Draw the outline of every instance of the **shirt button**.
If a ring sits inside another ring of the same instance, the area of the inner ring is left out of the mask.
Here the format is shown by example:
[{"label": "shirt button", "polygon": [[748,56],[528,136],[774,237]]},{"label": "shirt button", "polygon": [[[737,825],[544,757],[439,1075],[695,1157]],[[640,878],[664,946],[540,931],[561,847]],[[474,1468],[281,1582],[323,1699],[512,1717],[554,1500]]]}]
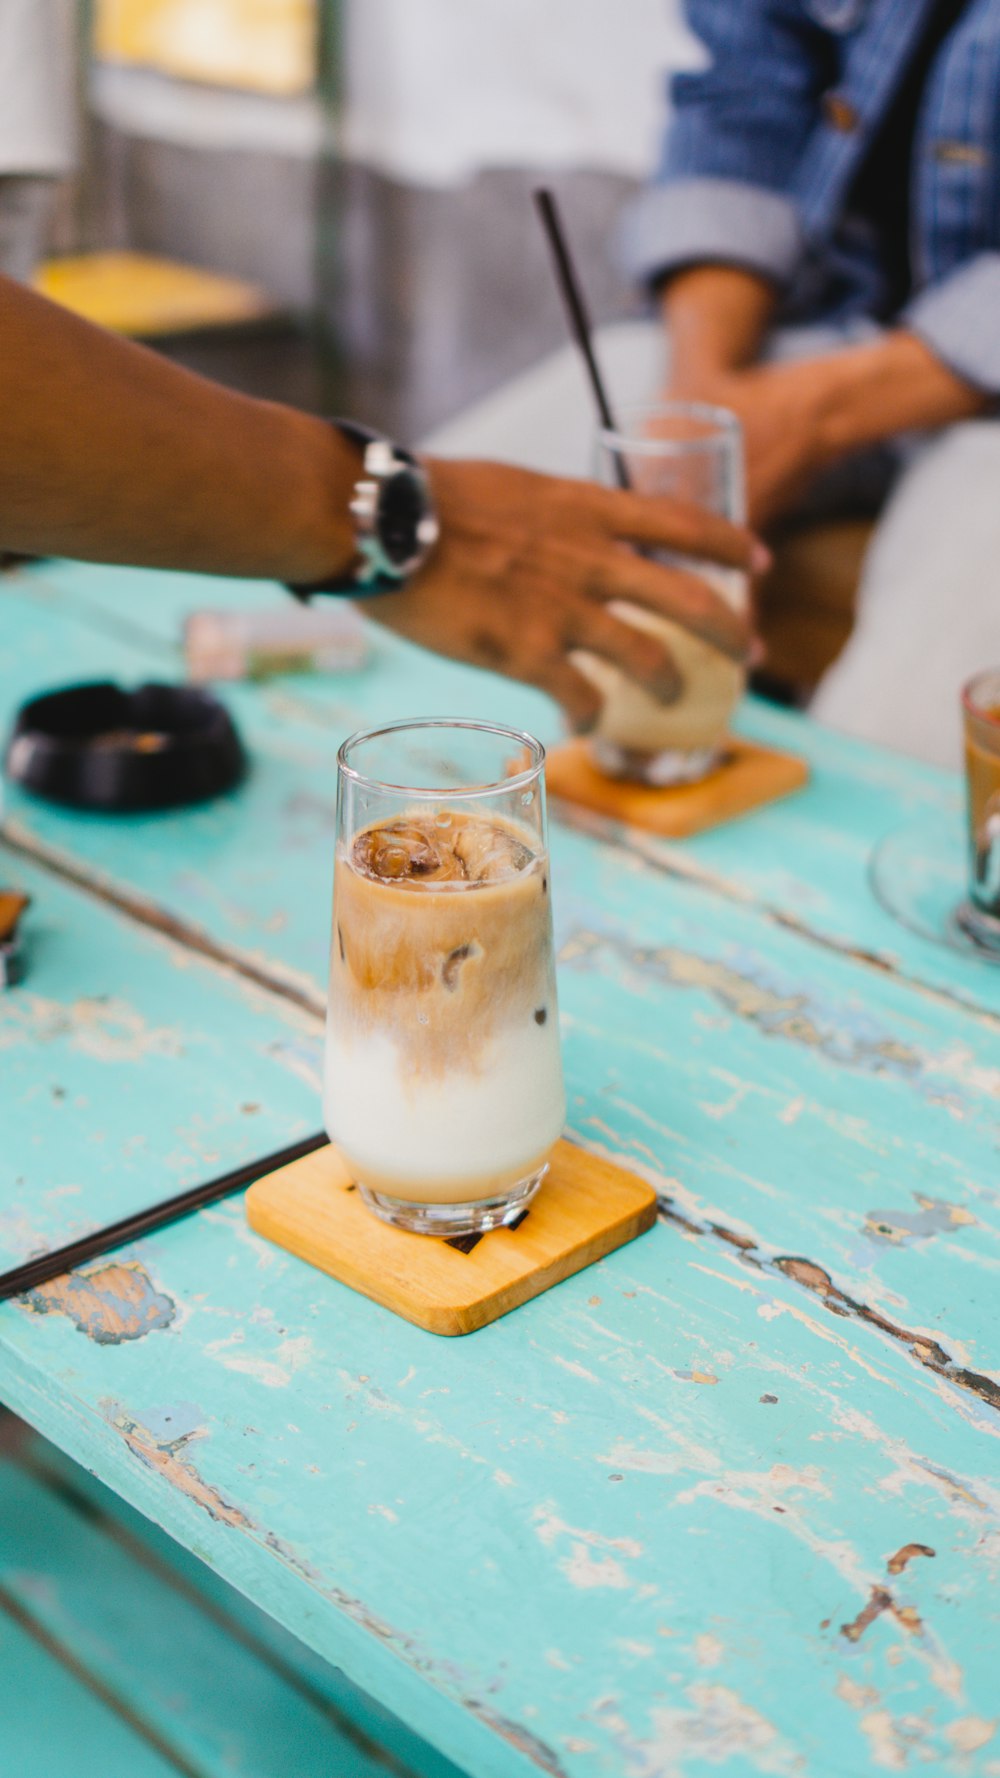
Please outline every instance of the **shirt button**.
[{"label": "shirt button", "polygon": [[825,94],[822,101],[822,109],[824,117],[829,126],[840,133],[849,134],[854,132],[858,127],[860,119],[856,107],[841,95],[834,92]]}]

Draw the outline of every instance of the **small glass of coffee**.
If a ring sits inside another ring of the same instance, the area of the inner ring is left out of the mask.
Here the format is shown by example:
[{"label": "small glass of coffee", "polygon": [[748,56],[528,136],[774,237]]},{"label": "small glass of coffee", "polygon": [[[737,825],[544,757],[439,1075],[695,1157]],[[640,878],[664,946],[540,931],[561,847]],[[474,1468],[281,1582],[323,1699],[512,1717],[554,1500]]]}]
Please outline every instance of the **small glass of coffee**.
[{"label": "small glass of coffee", "polygon": [[964,687],[962,698],[964,716],[969,856],[969,896],[959,912],[959,923],[979,944],[1000,951],[1000,668],[979,673]]},{"label": "small glass of coffee", "polygon": [[398,723],[352,737],[338,755],[338,800],[324,1110],[328,1132],[372,1211],[399,1228],[446,1237],[479,1232],[514,1221],[536,1193],[565,1120],[553,943],[542,746],[527,734],[484,723],[432,720]]},{"label": "small glass of coffee", "polygon": [[[688,631],[641,606],[619,601],[609,607],[615,615],[665,641],[684,681],[681,696],[671,705],[662,704],[604,659],[576,650],[573,659],[602,694],[603,706],[590,742],[595,764],[609,776],[630,778],[661,786],[701,780],[720,763],[729,720],[746,683],[743,667]],[[740,424],[730,410],[700,403],[676,401],[623,410],[619,430],[601,429],[597,437],[597,478],[608,485],[624,485],[648,496],[666,496],[742,523],[745,518],[743,439]],[[750,598],[745,574],[660,551],[657,558],[698,575],[735,609],[746,610]]]}]

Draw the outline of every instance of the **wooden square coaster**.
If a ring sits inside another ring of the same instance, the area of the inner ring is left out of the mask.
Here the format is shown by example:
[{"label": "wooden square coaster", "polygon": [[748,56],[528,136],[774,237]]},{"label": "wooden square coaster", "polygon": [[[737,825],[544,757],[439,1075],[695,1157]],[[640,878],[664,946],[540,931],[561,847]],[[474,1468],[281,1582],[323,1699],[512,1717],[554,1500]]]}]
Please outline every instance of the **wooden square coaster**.
[{"label": "wooden square coaster", "polygon": [[413,1323],[440,1335],[460,1335],[484,1326],[647,1231],[656,1220],[656,1195],[652,1188],[636,1176],[562,1140],[556,1147],[548,1176],[516,1227],[446,1240],[394,1229],[369,1212],[333,1146],[321,1149],[255,1183],[246,1194],[246,1216],[255,1231]]},{"label": "wooden square coaster", "polygon": [[698,783],[660,788],[607,777],[593,765],[586,739],[578,739],[556,747],[547,753],[546,780],[549,794],[615,820],[669,838],[686,838],[745,814],[801,788],[808,782],[809,770],[803,759],[730,735],[722,761],[710,775]]}]

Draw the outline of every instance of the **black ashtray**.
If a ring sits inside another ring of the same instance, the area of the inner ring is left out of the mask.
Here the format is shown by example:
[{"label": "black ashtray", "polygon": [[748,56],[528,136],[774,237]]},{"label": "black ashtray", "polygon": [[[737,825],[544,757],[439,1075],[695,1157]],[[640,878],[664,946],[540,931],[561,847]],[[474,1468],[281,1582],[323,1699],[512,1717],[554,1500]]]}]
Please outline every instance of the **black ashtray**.
[{"label": "black ashtray", "polygon": [[239,782],[247,768],[244,750],[228,712],[214,696],[197,688],[149,683],[127,692],[110,681],[77,685],[37,697],[20,708],[7,749],[5,764],[10,779],[41,798],[73,807],[118,812],[166,809],[203,801],[227,791]]}]

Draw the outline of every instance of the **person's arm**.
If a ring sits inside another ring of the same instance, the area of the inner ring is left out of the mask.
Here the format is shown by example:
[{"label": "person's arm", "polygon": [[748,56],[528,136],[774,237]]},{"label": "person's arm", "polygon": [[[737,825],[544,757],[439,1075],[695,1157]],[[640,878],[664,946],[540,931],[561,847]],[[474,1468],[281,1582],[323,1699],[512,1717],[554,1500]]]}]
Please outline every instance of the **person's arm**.
[{"label": "person's arm", "polygon": [[[323,580],[349,564],[354,548],[347,507],[359,474],[359,454],[324,421],[226,390],[82,321],[23,287],[0,277],[0,548],[32,554],[57,553],[88,559],[308,583]],[[595,719],[597,696],[566,658],[577,647],[601,654],[665,700],[678,693],[679,678],[665,646],[611,615],[609,603],[628,599],[683,623],[732,655],[746,652],[747,628],[698,576],[653,563],[621,545],[625,542],[698,555],[750,569],[761,566],[760,548],[748,534],[700,512],[583,483],[540,476],[501,465],[427,461],[443,534],[428,563],[402,592],[365,601],[368,614],[431,648],[534,682],[558,697],[580,727]]]},{"label": "person's arm", "polygon": [[22,286],[0,278],[0,548],[32,554],[60,554],[83,559],[310,582],[349,562],[353,547],[346,501],[357,474],[356,452],[331,428],[306,414],[224,389],[139,346],[92,326]]},{"label": "person's arm", "polygon": [[902,327],[866,344],[814,361],[812,404],[817,417],[820,451],[830,461],[907,431],[936,429],[985,411],[991,397],[951,369],[922,338]]},{"label": "person's arm", "polygon": [[660,304],[669,339],[669,393],[675,396],[698,395],[723,375],[746,368],[756,359],[776,303],[776,291],[771,282],[737,267],[706,265],[682,271],[665,283]]},{"label": "person's arm", "polygon": [[933,429],[974,416],[987,408],[991,397],[951,370],[924,341],[902,327],[867,343],[811,359],[748,368],[707,378],[698,390],[703,399],[717,401],[735,411],[743,426],[746,444],[749,510],[754,523],[765,525],[793,506],[824,469],[859,450],[908,431]]}]

